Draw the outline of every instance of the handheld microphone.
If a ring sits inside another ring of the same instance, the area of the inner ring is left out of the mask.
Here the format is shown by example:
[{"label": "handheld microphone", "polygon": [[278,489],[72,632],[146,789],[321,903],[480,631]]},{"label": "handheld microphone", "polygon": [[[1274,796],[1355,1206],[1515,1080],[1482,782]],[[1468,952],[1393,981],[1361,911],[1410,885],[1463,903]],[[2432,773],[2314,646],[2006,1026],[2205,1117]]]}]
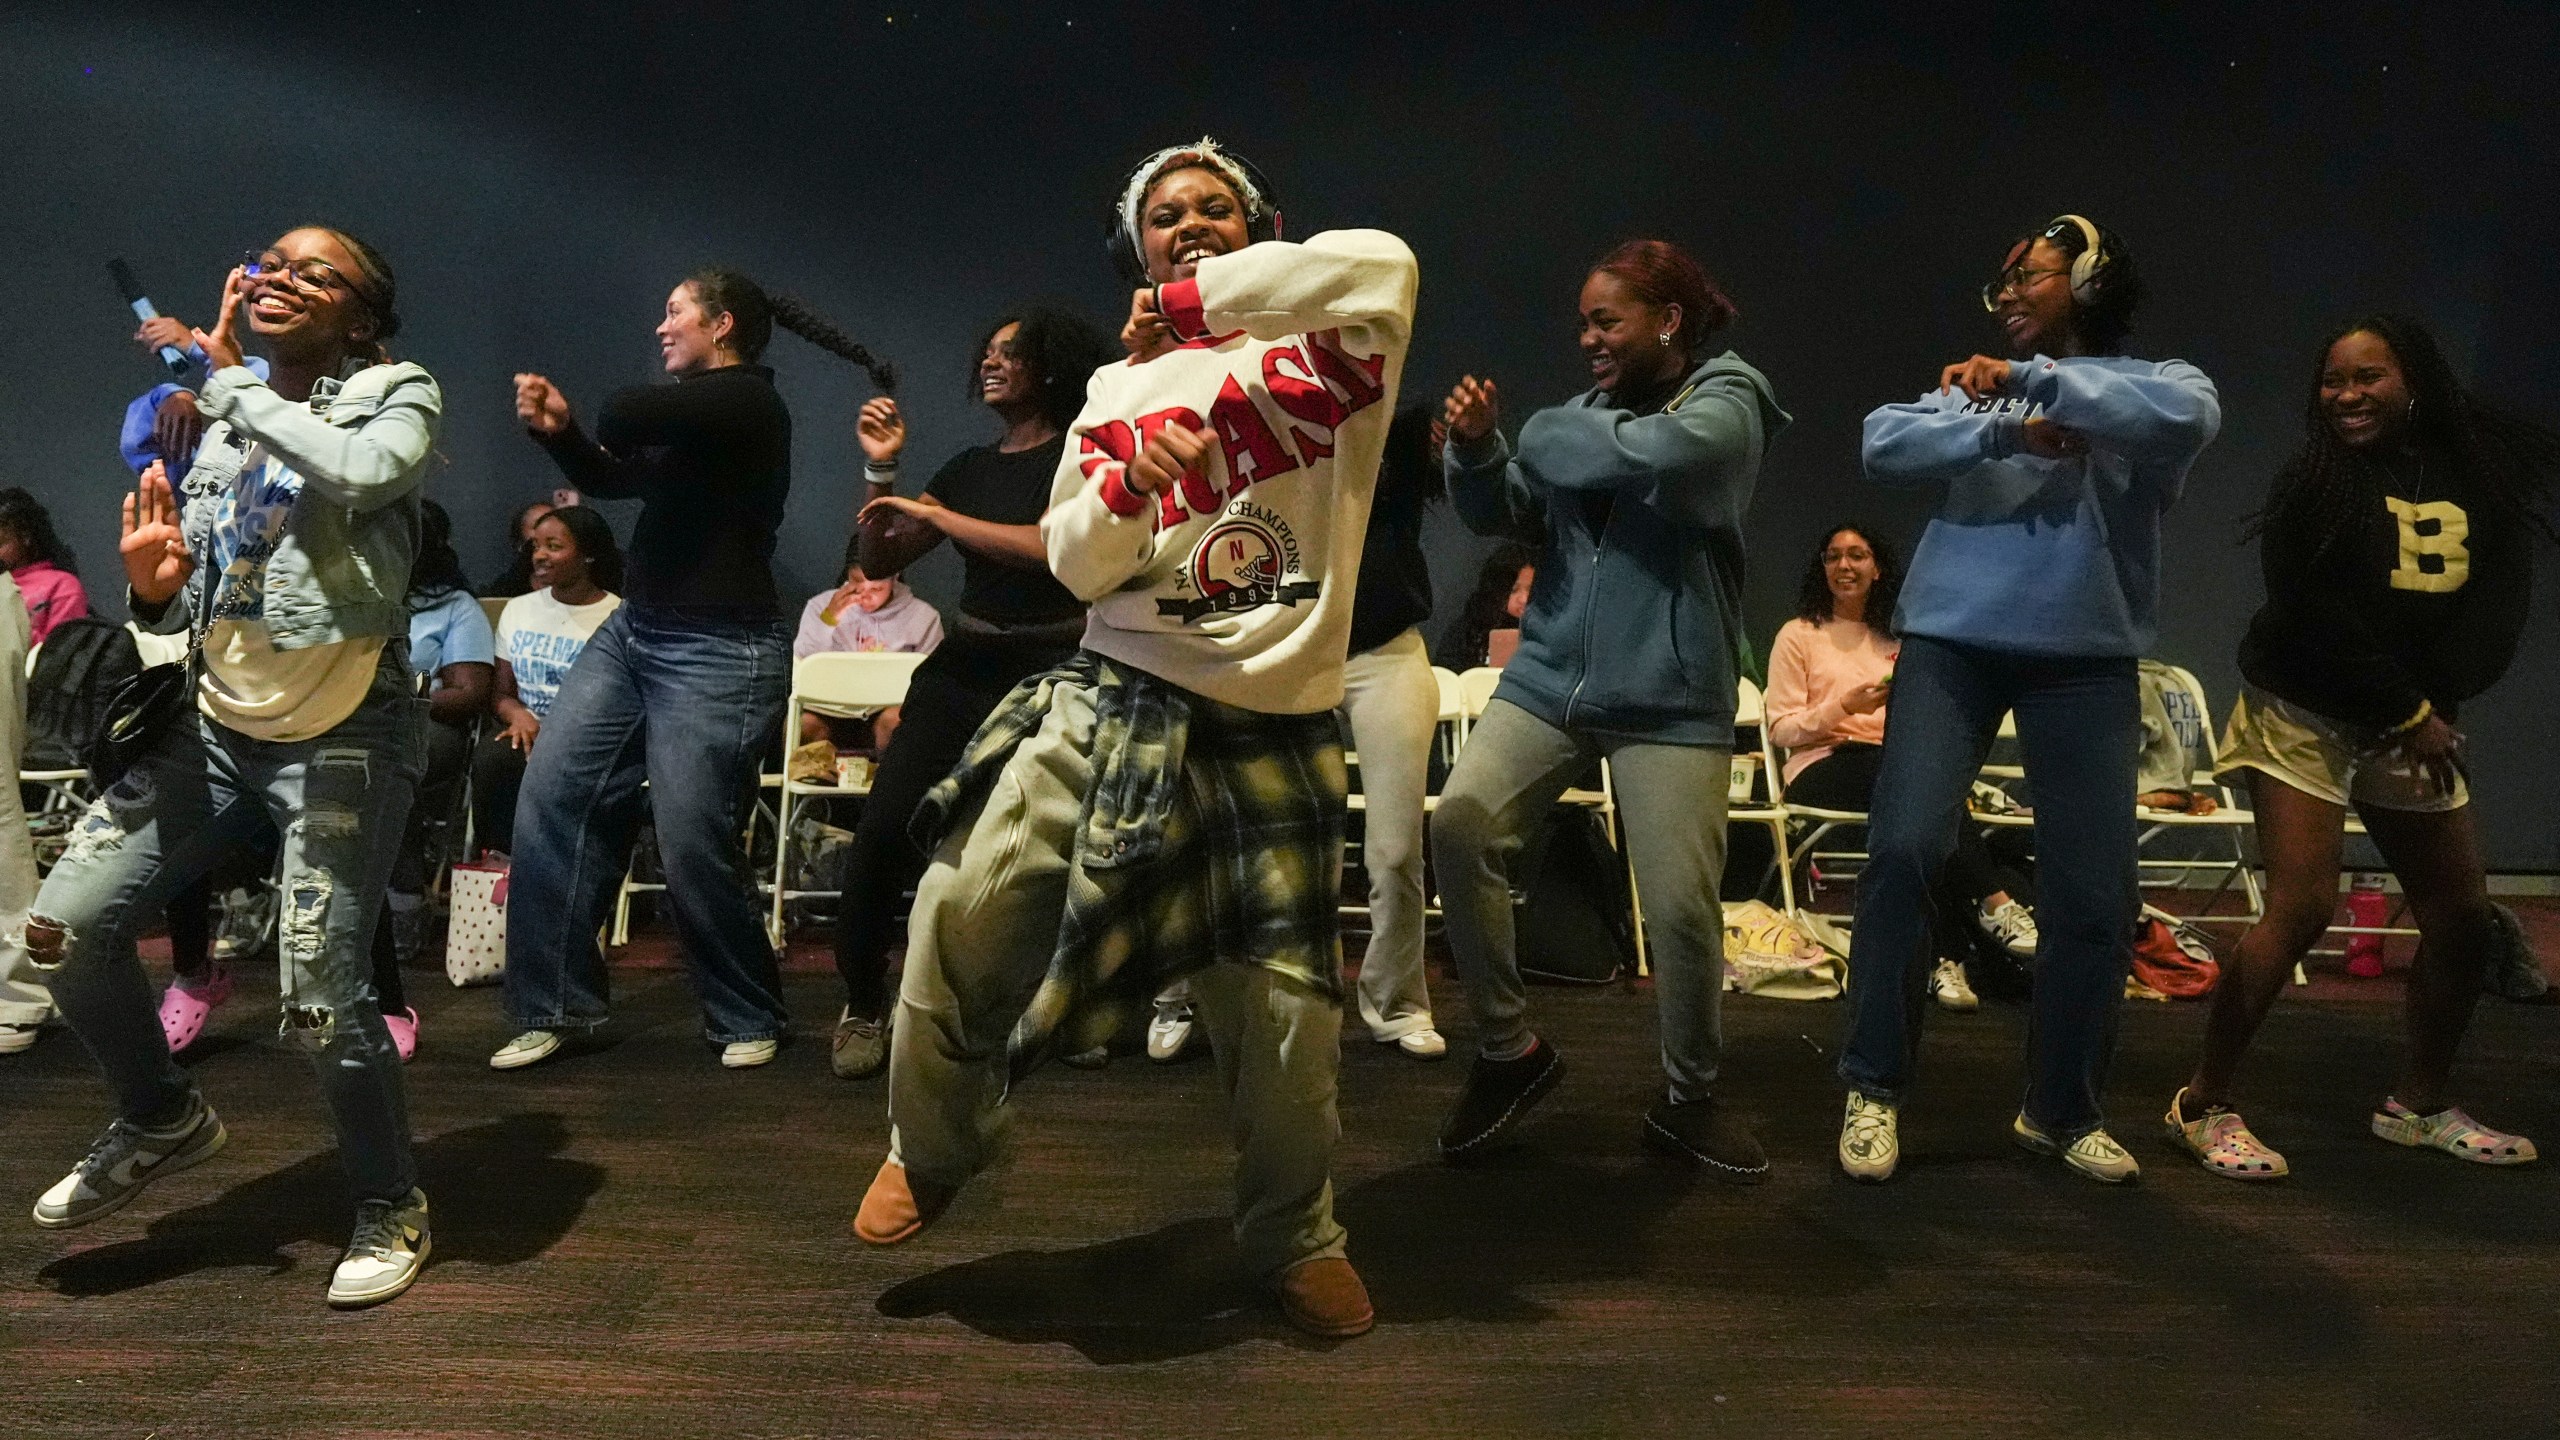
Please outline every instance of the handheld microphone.
[{"label": "handheld microphone", "polygon": [[[138,319],[145,321],[159,318],[159,313],[144,293],[127,262],[120,257],[108,262],[111,276],[120,293]],[[193,365],[186,353],[174,347],[162,346],[157,353],[173,375],[184,376]]]}]

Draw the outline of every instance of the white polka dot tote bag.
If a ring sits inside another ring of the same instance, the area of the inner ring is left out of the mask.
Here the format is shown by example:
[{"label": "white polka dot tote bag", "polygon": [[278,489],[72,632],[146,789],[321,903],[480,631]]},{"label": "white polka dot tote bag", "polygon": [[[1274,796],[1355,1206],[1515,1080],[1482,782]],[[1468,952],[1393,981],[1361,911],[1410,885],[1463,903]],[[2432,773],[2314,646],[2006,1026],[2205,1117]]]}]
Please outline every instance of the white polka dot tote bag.
[{"label": "white polka dot tote bag", "polygon": [[450,982],[457,987],[494,983],[502,976],[505,963],[505,894],[508,871],[504,865],[456,864],[451,871],[450,910],[445,967]]}]

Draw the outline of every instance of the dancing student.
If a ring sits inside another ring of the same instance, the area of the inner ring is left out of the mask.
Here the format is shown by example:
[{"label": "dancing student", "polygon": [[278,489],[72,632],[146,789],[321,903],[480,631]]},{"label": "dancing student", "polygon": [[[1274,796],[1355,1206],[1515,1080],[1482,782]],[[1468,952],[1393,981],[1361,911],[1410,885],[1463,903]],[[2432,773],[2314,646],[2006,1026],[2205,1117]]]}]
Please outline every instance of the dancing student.
[{"label": "dancing student", "polygon": [[589,506],[573,506],[546,512],[533,528],[531,576],[537,587],[508,601],[496,626],[494,680],[490,707],[495,726],[481,739],[473,757],[475,838],[484,849],[503,857],[512,856],[517,805],[531,752],[573,666],[599,628],[622,605],[623,560],[613,533],[601,514]]},{"label": "dancing student", "polygon": [[1322,1337],[1363,1334],[1375,1318],[1331,1207],[1341,988],[1337,907],[1347,783],[1336,718],[1361,540],[1410,332],[1417,270],[1404,243],[1377,230],[1332,231],[1299,245],[1279,240],[1275,196],[1250,163],[1206,139],[1153,154],[1133,171],[1113,215],[1112,248],[1138,289],[1124,335],[1132,360],[1094,375],[1040,526],[1052,572],[1093,606],[1079,655],[1015,688],[925,804],[918,824],[941,839],[915,904],[890,1064],[891,1150],[855,1217],[856,1234],[877,1245],[914,1236],[988,1160],[1006,1117],[1006,1088],[1052,1051],[1090,1046],[1115,997],[1135,1003],[1186,974],[1228,1098],[1238,1159],[1234,1228],[1243,1260],[1272,1287],[1289,1322]]},{"label": "dancing student", "polygon": [[[1373,1040],[1421,1061],[1445,1058],[1446,1042],[1433,1021],[1423,958],[1423,842],[1431,750],[1439,719],[1439,689],[1417,626],[1431,614],[1432,586],[1420,542],[1426,507],[1445,492],[1439,470],[1437,426],[1427,404],[1402,409],[1390,425],[1361,552],[1341,710],[1358,763],[1362,796],[1362,867],[1368,876],[1370,932],[1356,987],[1357,1006]],[[1169,1063],[1185,1052],[1196,1028],[1196,1010],[1186,981],[1157,996],[1146,1042],[1150,1060]]]},{"label": "dancing student", "polygon": [[2112,1050],[2128,954],[2125,937],[2138,911],[2134,794],[2141,737],[2136,663],[2156,638],[2160,520],[2221,420],[2213,383],[2187,362],[2135,360],[2121,352],[2145,288],[2131,256],[2113,234],[2068,214],[2010,245],[1981,298],[2001,329],[2010,359],[1978,355],[1943,368],[1937,389],[1867,416],[1862,457],[1869,477],[1889,485],[1945,487],[1901,590],[1892,718],[1870,804],[1869,861],[1860,876],[1840,1077],[1849,1089],[1837,1156],[1858,1179],[1888,1179],[1898,1160],[1898,1111],[1911,1086],[1933,948],[1934,893],[1968,819],[1965,798],[2006,713],[2013,711],[2034,796],[2039,931],[2024,1102],[2011,1127],[2019,1144],[2101,1182],[2132,1181],[2139,1166],[2103,1129],[2099,1097]]},{"label": "dancing student", "polygon": [[894,371],[797,300],[767,292],[736,271],[706,268],[673,287],[656,331],[669,384],[622,390],[605,403],[592,438],[573,420],[568,398],[544,375],[517,375],[517,413],[573,486],[594,497],[643,499],[630,547],[628,600],[597,629],[564,683],[518,797],[508,915],[505,1009],[522,1031],[490,1057],[493,1069],[518,1069],[554,1054],[565,1032],[591,1030],[608,1019],[608,984],[600,938],[645,804],[654,824],[680,940],[704,1008],[704,1033],[730,1069],[770,1063],[787,1028],[775,953],[741,845],[744,815],[788,694],[790,635],[770,565],[789,487],[790,417],[761,358],[777,324],[864,368],[882,391],[894,388]]},{"label": "dancing student", "polygon": [[[1902,575],[1894,548],[1859,525],[1835,527],[1816,548],[1799,588],[1798,614],[1779,629],[1768,662],[1764,713],[1772,743],[1789,751],[1782,771],[1789,802],[1854,813],[1868,811],[1882,754],[1895,653],[1894,616]],[[1942,874],[1940,917],[1956,923],[1953,934],[1942,924],[1938,961],[1929,978],[1929,993],[1945,1009],[1970,1012],[1979,1004],[1960,963],[1947,957],[1963,953],[1962,918],[2015,957],[2032,959],[2038,941],[2031,910],[2012,893],[2017,882],[1989,854],[1976,827],[1963,825]]]},{"label": "dancing student", "polygon": [[2285,980],[2328,924],[2335,902],[2345,813],[2351,805],[2405,888],[2422,937],[2406,990],[2407,1047],[2390,1094],[2370,1118],[2377,1137],[2488,1165],[2526,1164],[2538,1156],[2533,1141],[2478,1124],[2448,1098],[2451,1068],[2476,1003],[2494,933],[2457,718],[2459,705],[2499,682],[2511,664],[2530,609],[2532,532],[2553,533],[2547,507],[2560,462],[2560,434],[2479,404],[2458,381],[2429,330],[2414,319],[2385,315],[2354,320],[2324,346],[2311,386],[2303,448],[2278,472],[2256,527],[2267,599],[2252,621],[2238,655],[2246,685],[2229,718],[2220,769],[2247,779],[2268,876],[2264,917],[2244,935],[2209,1010],[2203,1054],[2165,1116],[2169,1134],[2215,1175],[2266,1180],[2287,1174],[2285,1158],[2255,1138],[2232,1105],[2236,1069]]},{"label": "dancing student", "polygon": [[1568,785],[1599,756],[1610,761],[1651,942],[1667,1093],[1642,1117],[1641,1141],[1738,1183],[1758,1183],[1767,1159],[1742,1120],[1719,1101],[1722,876],[1744,550],[1741,527],[1768,443],[1788,422],[1767,379],[1729,350],[1711,354],[1707,342],[1737,315],[1733,303],[1686,250],[1663,240],[1633,240],[1609,252],[1588,274],[1579,295],[1580,344],[1594,387],[1528,418],[1516,447],[1501,436],[1497,388],[1470,375],[1446,400],[1448,487],[1457,513],[1476,533],[1542,542],[1517,651],[1449,777],[1429,829],[1450,944],[1479,1026],[1479,1052],[1437,1143],[1447,1159],[1469,1158],[1510,1129],[1562,1079],[1562,1056],[1530,1027],[1516,946],[1509,866]]},{"label": "dancing student", "polygon": [[[38,884],[36,859],[18,785],[0,782],[0,1056],[31,1049],[54,1008],[49,986],[26,952],[25,927]],[[12,577],[0,572],[0,757],[16,775],[25,741],[27,658],[31,647],[29,610]]]},{"label": "dancing student", "polygon": [[471,590],[451,541],[450,516],[439,503],[421,501],[421,538],[407,595],[409,662],[428,707],[425,766],[386,888],[383,915],[375,928],[372,955],[375,997],[403,1062],[414,1058],[420,1017],[407,1002],[400,963],[422,946],[416,930],[427,918],[426,897],[451,831],[458,823],[462,784],[470,771],[477,724],[490,711],[495,647],[490,622]]},{"label": "dancing student", "polygon": [[[293,229],[227,279],[215,330],[195,333],[211,374],[197,401],[209,423],[184,482],[184,511],[156,461],[124,504],[122,552],[135,617],[153,624],[176,605],[202,643],[191,667],[195,701],[89,809],[37,898],[26,943],[55,974],[55,1001],[114,1089],[118,1115],[77,1166],[35,1203],[35,1223],[51,1229],[87,1224],[128,1203],[147,1183],[210,1158],[227,1139],[223,1124],[170,1055],[134,945],[137,922],[257,830],[282,832],[281,1030],[311,1061],[359,1207],[353,1238],[327,1290],[330,1304],[351,1308],[387,1301],[409,1287],[429,1253],[428,1199],[417,1187],[400,1061],[370,986],[370,938],[424,756],[426,716],[407,669],[405,596],[420,535],[419,487],[441,416],[437,383],[417,364],[390,361],[382,347],[398,330],[393,273],[374,250],[338,229]],[[272,359],[268,382],[240,364],[242,314]]]},{"label": "dancing student", "polygon": [[904,898],[923,874],[928,857],[909,836],[922,797],[959,763],[970,739],[1016,685],[1071,660],[1083,631],[1085,605],[1050,573],[1039,527],[1064,450],[1065,429],[1085,406],[1088,379],[1118,351],[1094,324],[1066,310],[1031,306],[1004,314],[980,336],[967,379],[967,396],[988,409],[1002,428],[992,443],[966,448],[941,465],[918,497],[895,494],[908,425],[893,398],[868,401],[858,423],[868,494],[854,530],[853,560],[874,583],[890,581],[947,539],[960,554],[962,583],[955,621],[912,675],[898,723],[882,751],[846,857],[834,951],[847,996],[831,1039],[830,1068],[842,1079],[867,1078],[886,1068],[893,1020],[886,975]]},{"label": "dancing student", "polygon": [[8,573],[30,614],[30,645],[41,645],[57,624],[90,614],[74,554],[55,532],[49,512],[27,489],[13,486],[0,490],[0,570]]}]

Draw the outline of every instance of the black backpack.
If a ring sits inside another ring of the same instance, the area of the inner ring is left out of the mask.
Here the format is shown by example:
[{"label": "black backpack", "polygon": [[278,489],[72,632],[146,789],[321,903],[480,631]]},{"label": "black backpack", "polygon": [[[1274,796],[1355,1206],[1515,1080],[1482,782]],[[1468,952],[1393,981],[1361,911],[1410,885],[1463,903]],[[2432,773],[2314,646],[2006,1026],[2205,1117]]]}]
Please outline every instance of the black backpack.
[{"label": "black backpack", "polygon": [[1513,863],[1516,955],[1522,975],[1533,980],[1586,985],[1608,984],[1633,968],[1635,957],[1631,893],[1625,861],[1609,843],[1603,818],[1589,807],[1559,803]]},{"label": "black backpack", "polygon": [[83,754],[103,722],[107,703],[118,687],[144,669],[133,637],[122,627],[92,616],[62,621],[51,630],[38,653],[27,686],[27,730],[20,764],[27,770],[68,770],[84,766]]}]

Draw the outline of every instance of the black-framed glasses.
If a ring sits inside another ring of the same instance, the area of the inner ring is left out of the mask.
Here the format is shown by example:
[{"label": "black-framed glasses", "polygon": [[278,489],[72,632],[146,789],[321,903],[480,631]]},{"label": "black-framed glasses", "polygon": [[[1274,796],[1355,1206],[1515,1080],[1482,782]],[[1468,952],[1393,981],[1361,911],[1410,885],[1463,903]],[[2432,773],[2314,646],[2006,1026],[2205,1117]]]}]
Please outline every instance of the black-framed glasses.
[{"label": "black-framed glasses", "polygon": [[272,251],[249,251],[243,253],[242,262],[245,278],[252,280],[287,279],[299,289],[312,293],[324,293],[334,286],[341,286],[358,295],[363,294],[336,267],[314,256],[288,263]]},{"label": "black-framed glasses", "polygon": [[2007,268],[1982,287],[1980,294],[1986,311],[1996,311],[2000,296],[2013,291],[2022,293],[2043,278],[2069,273],[2066,268],[2029,269],[2021,264]]}]

